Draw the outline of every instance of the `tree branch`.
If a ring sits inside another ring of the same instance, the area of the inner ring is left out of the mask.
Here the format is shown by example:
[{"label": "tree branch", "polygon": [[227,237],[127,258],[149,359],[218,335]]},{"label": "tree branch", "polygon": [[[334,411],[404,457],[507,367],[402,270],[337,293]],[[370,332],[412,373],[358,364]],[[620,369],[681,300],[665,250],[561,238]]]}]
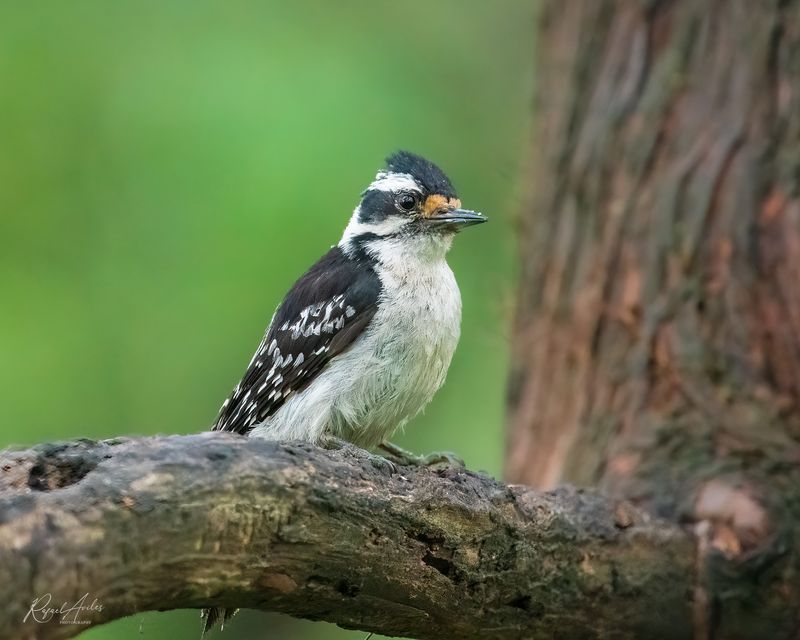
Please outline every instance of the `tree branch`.
[{"label": "tree branch", "polygon": [[212,433],[96,442],[80,440],[0,453],[0,627],[16,637],[70,638],[88,625],[36,622],[30,611],[33,600],[51,593],[53,606],[72,605],[88,592],[84,607],[95,601],[103,609],[77,612],[76,619],[99,624],[137,612],[209,606],[246,607],[336,623],[345,627],[419,638],[468,638],[687,637],[689,633],[694,546],[692,538],[676,526],[653,520],[626,503],[615,503],[595,493],[566,488],[541,494],[520,486],[507,486],[470,471],[392,470],[382,459],[352,447],[330,452],[305,444],[281,444]]}]

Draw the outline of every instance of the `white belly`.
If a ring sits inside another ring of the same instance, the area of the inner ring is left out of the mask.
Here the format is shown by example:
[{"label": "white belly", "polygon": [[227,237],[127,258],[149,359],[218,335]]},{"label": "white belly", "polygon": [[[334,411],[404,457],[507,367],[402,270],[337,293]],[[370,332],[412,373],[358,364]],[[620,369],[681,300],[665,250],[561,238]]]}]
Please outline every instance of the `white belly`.
[{"label": "white belly", "polygon": [[461,305],[460,294],[452,271],[442,258],[421,268],[407,269],[394,266],[379,271],[383,285],[382,300],[378,311],[367,329],[346,352],[336,357],[304,391],[291,397],[268,421],[252,430],[252,436],[274,439],[297,439],[317,441],[325,434],[335,435],[363,447],[375,446],[424,408],[444,382],[460,333]]}]

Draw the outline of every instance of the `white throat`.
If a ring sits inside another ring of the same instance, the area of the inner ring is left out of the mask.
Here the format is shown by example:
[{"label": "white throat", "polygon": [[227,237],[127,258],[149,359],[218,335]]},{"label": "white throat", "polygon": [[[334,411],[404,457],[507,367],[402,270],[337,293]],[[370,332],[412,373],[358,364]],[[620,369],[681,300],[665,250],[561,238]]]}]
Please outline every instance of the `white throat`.
[{"label": "white throat", "polygon": [[396,273],[412,273],[421,267],[443,263],[452,243],[452,234],[443,235],[439,234],[422,234],[424,235],[403,236],[388,238],[378,238],[365,244],[366,251],[376,259],[379,264],[389,271]]}]

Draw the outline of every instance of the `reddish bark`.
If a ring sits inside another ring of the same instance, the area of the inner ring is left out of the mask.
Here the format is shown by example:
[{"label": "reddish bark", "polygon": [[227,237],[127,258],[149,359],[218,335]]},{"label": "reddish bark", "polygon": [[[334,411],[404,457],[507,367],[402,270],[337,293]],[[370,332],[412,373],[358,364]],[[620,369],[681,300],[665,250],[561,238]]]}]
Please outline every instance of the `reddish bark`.
[{"label": "reddish bark", "polygon": [[[800,2],[732,0],[616,1],[552,1],[544,5],[539,29],[536,130],[531,150],[531,195],[523,217],[522,270],[515,327],[507,465],[507,479],[546,489],[564,481],[599,487],[631,499],[665,517],[701,525],[699,585],[697,630],[718,636],[791,637],[797,632],[798,562],[789,540],[798,531],[800,492]],[[740,626],[752,606],[772,618],[764,627]],[[730,594],[721,590],[720,579],[742,580],[745,570],[749,581]]]}]

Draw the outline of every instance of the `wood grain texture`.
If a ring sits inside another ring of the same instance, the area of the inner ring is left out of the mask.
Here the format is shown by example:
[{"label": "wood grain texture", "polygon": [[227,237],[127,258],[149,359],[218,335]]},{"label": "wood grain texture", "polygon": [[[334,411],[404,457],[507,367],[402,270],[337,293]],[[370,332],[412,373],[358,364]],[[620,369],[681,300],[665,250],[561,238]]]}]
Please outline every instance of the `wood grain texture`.
[{"label": "wood grain texture", "polygon": [[504,484],[468,471],[393,470],[381,459],[351,446],[332,452],[301,444],[279,444],[217,433],[210,434],[97,442],[81,440],[1,453],[0,460],[0,638],[70,638],[86,627],[77,625],[21,623],[34,598],[50,592],[56,602],[73,602],[87,592],[103,606],[102,612],[87,615],[94,625],[137,612],[210,606],[248,607],[336,623],[351,628],[419,638],[671,638],[688,631],[694,548],[692,537],[678,527],[653,520],[624,502],[610,501],[595,492],[564,488],[547,494]]},{"label": "wood grain texture", "polygon": [[696,525],[704,558],[698,565],[698,597],[697,638],[744,638],[743,622],[755,608],[763,611],[764,627],[749,637],[800,638],[798,607],[800,556],[795,545],[800,526],[800,8],[798,0],[552,0],[543,2],[539,26],[535,128],[527,176],[531,192],[521,217],[521,274],[513,339],[506,478],[545,490],[564,482],[599,488],[671,520]]}]

